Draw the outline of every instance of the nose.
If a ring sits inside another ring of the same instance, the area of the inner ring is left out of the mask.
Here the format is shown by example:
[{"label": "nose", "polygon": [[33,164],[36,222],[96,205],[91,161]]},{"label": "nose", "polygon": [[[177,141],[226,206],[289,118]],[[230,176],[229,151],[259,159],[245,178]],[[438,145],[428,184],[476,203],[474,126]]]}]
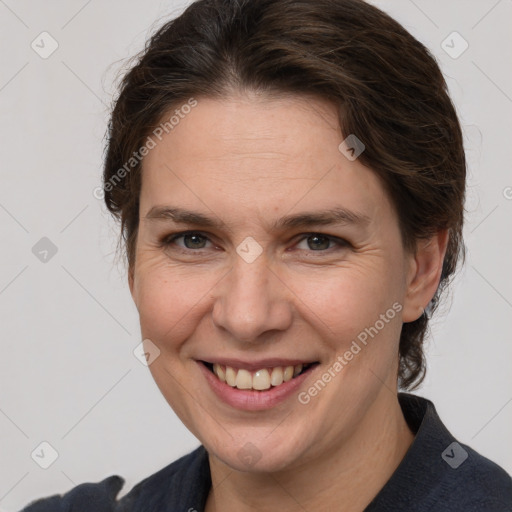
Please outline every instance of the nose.
[{"label": "nose", "polygon": [[263,255],[250,263],[245,262],[242,258],[237,258],[232,269],[218,285],[215,291],[215,301],[212,314],[214,324],[219,328],[228,332],[236,341],[248,343],[262,341],[263,337],[272,331],[284,331],[292,324],[292,312],[291,291],[268,265]]}]

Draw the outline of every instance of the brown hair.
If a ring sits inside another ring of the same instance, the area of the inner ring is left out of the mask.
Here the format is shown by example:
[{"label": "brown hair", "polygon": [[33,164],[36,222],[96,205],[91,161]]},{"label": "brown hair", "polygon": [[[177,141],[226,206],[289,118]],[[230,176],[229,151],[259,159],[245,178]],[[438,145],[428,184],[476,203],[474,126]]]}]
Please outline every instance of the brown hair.
[{"label": "brown hair", "polygon": [[[442,74],[432,54],[399,24],[385,13],[361,0],[198,0],[190,5],[181,16],[166,23],[149,40],[133,66],[123,77],[110,120],[103,179],[106,206],[120,222],[130,273],[133,269],[139,218],[139,199],[141,184],[141,161],[132,158],[170,110],[194,98],[228,96],[231,91],[251,90],[266,93],[312,94],[338,105],[341,134],[355,134],[367,148],[358,158],[381,178],[397,210],[404,247],[413,251],[418,240],[428,238],[441,229],[449,229],[449,240],[439,287],[428,308],[430,313],[436,309],[441,293],[455,272],[460,255],[464,255],[462,236],[466,166],[461,129]],[[423,380],[425,369],[423,342],[427,332],[429,317],[424,313],[418,320],[403,325],[399,348],[399,383],[403,389],[413,389]]]}]

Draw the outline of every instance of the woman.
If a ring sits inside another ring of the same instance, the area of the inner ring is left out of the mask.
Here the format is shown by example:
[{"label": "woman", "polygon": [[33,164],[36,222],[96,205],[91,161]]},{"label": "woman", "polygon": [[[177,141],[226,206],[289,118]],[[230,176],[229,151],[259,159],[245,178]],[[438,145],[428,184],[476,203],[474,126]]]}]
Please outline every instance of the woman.
[{"label": "woman", "polygon": [[405,392],[421,383],[425,367],[422,344],[430,318],[462,255],[462,233],[466,167],[460,126],[442,75],[431,54],[393,19],[362,0],[199,0],[181,16],[162,27],[149,42],[138,63],[126,74],[112,115],[104,173],[105,204],[121,222],[129,267],[128,284],[139,313],[146,358],[152,375],[167,401],[202,446],[139,483],[122,500],[115,500],[124,480],[114,475],[100,483],[79,485],[63,497],[48,498],[26,507],[26,511],[86,509],[98,511],[296,511],[512,510],[512,481],[505,471],[467,446],[459,444],[442,424],[431,402]]}]

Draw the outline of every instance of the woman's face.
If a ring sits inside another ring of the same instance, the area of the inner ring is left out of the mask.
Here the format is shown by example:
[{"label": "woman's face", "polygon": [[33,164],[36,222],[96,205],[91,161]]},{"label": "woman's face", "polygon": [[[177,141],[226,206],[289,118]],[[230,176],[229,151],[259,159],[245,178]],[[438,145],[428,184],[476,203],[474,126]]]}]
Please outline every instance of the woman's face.
[{"label": "woman's face", "polygon": [[[243,470],[271,471],[288,468],[323,455],[354,436],[371,411],[396,398],[398,344],[402,322],[417,319],[421,310],[407,298],[415,261],[403,249],[395,211],[377,176],[357,159],[351,161],[339,148],[342,141],[334,107],[324,102],[300,97],[267,98],[248,95],[216,100],[197,97],[197,106],[181,110],[179,122],[160,140],[144,159],[136,260],[129,286],[140,315],[142,335],[151,358],[150,370],[163,395],[183,422],[208,450],[231,467]],[[300,364],[313,366],[290,380],[290,368]],[[216,363],[216,374],[204,363]],[[356,134],[364,143],[364,134]]]}]

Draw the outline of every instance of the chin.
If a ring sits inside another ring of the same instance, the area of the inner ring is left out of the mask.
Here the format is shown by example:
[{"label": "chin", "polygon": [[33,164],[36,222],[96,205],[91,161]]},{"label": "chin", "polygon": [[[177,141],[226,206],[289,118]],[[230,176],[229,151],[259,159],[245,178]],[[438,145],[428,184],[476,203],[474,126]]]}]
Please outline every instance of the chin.
[{"label": "chin", "polygon": [[305,453],[307,447],[311,442],[307,435],[301,435],[295,428],[293,433],[284,428],[279,431],[273,427],[257,433],[252,428],[249,432],[240,431],[232,435],[225,432],[218,432],[218,437],[212,438],[211,432],[200,440],[210,454],[214,456],[236,471],[269,473],[278,472],[299,464]]}]

